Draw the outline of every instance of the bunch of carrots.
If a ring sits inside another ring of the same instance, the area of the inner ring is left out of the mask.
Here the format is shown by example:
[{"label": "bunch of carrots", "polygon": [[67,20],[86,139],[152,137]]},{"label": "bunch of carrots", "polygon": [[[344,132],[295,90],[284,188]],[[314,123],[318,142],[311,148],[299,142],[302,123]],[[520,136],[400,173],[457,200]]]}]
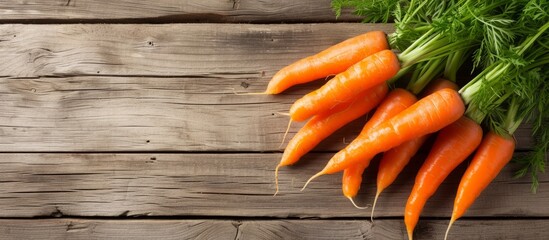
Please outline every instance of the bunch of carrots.
[{"label": "bunch of carrots", "polygon": [[[373,31],[348,39],[321,52],[297,61],[285,67],[275,74],[263,94],[278,94],[295,85],[334,76],[321,87],[298,99],[289,110],[290,121],[308,121],[289,141],[275,170],[276,193],[278,190],[278,173],[281,167],[294,164],[323,140],[346,124],[373,111],[359,135],[349,144],[333,156],[322,170],[307,181],[304,187],[319,176],[343,172],[342,185],[343,195],[352,201],[359,191],[363,173],[375,156],[382,153],[377,174],[377,190],[371,213],[372,219],[378,197],[396,178],[431,135],[436,139],[418,174],[405,207],[404,220],[410,240],[423,207],[447,176],[467,158],[473,157],[458,187],[448,231],[453,223],[462,216],[486,187],[513,158],[515,141],[512,135],[524,121],[533,122],[537,143],[533,156],[518,161],[524,166],[518,175],[524,175],[530,171],[534,180],[533,191],[536,187],[536,175],[545,169],[544,155],[549,148],[549,130],[545,125],[549,117],[549,113],[544,109],[549,103],[549,34],[545,33],[549,26],[549,2],[544,0],[514,1],[493,0],[489,1],[459,0],[455,1],[382,1],[385,5],[370,4],[377,1],[339,0],[333,2],[336,10],[346,6],[355,6],[372,20],[387,20],[391,17],[395,19],[396,32],[389,36],[380,31]],[[459,86],[455,83],[458,70],[469,59],[476,71],[466,84]],[[395,83],[405,84],[406,88],[395,87]]]}]

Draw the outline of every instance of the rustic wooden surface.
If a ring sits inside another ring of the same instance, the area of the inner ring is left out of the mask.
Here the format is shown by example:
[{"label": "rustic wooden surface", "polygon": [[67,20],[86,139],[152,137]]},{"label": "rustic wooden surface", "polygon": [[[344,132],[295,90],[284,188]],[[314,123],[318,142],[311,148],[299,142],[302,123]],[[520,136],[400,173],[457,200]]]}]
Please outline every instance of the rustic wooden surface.
[{"label": "rustic wooden surface", "polygon": [[[376,220],[373,225],[367,220],[210,220],[206,219],[186,220],[97,220],[66,218],[67,219],[9,220],[0,220],[0,233],[3,239],[71,239],[75,240],[94,239],[151,239],[150,236],[154,236],[158,239],[173,240],[178,239],[246,239],[263,240],[286,239],[301,239],[322,240],[345,239],[357,240],[368,239],[400,240],[407,238],[402,230],[404,226],[400,220]],[[545,219],[519,220],[475,220],[467,219],[455,223],[455,229],[449,235],[450,239],[508,239],[512,240],[533,239],[543,239],[548,236],[544,233],[549,226],[549,221]],[[425,226],[419,227],[415,239],[443,239],[447,224],[447,220],[425,220]],[[501,232],[507,233],[503,238]]]},{"label": "rustic wooden surface", "polygon": [[[37,77],[21,79],[9,77],[0,78],[0,107],[1,128],[0,151],[6,152],[81,151],[261,151],[278,151],[289,118],[278,112],[287,112],[292,102],[304,94],[316,84],[295,88],[279,96],[252,96],[234,95],[232,88],[245,92],[258,92],[266,87],[267,78],[255,78],[167,77],[144,77],[85,76],[81,77]],[[324,142],[316,149],[323,151],[334,151],[343,147],[346,141],[355,137],[367,118],[362,117]],[[517,131],[518,149],[527,149],[531,146],[530,129],[524,126]],[[299,130],[303,123],[293,123],[289,133],[293,134]],[[0,53],[1,65],[9,65],[14,63]]]},{"label": "rustic wooden surface", "polygon": [[[321,168],[328,158],[357,134],[366,117],[357,120],[325,141],[295,166],[282,169],[280,174],[281,192],[274,198],[274,168],[281,155],[279,146],[288,118],[279,112],[287,112],[291,103],[302,95],[321,85],[322,81],[293,88],[279,96],[242,96],[233,92],[260,92],[278,69],[302,57],[310,55],[344,39],[374,29],[392,32],[391,24],[361,24],[347,9],[341,18],[336,20],[327,0],[271,1],[228,0],[224,1],[104,1],[76,0],[51,1],[39,0],[19,1],[7,0],[0,8],[0,205],[0,239],[213,239],[405,239],[402,212],[416,172],[426,153],[421,153],[380,199],[374,225],[369,220],[369,210],[356,210],[341,194],[340,175],[325,176],[312,183],[306,191],[299,191],[305,180]],[[549,194],[549,176],[541,175],[539,192],[534,195],[529,192],[529,179],[512,179],[515,166],[509,165],[496,179],[461,220],[454,225],[450,239],[543,239],[549,237],[549,208],[545,207]],[[442,239],[457,185],[465,163],[441,186],[440,191],[429,201],[416,232],[416,239]],[[376,163],[367,171],[358,202],[365,206],[373,201]],[[517,132],[518,154],[526,154],[531,148],[530,129],[526,125]],[[295,123],[290,130],[291,137],[303,123]]]},{"label": "rustic wooden surface", "polygon": [[[293,89],[279,96],[236,96],[234,92],[259,92],[264,90],[269,79],[277,70],[298,58],[310,55],[344,39],[372,29],[392,31],[392,25],[371,25],[355,23],[340,24],[258,25],[245,24],[178,24],[156,25],[135,24],[83,25],[0,25],[0,77],[0,101],[8,104],[0,105],[0,119],[3,124],[3,137],[0,141],[0,151],[247,151],[277,151],[288,119],[277,112],[287,112],[291,103],[304,94],[320,84],[315,83]],[[351,127],[337,135],[318,148],[332,151],[342,148],[343,137],[351,138],[357,134],[359,127]],[[531,144],[528,128],[521,128],[516,135],[519,149],[527,149]],[[294,133],[302,126],[298,122],[289,133]]]},{"label": "rustic wooden surface", "polygon": [[[162,23],[185,22],[237,22],[241,23],[290,22],[335,22],[336,18],[330,7],[330,0],[279,0],[275,1],[267,0],[202,0],[198,1],[182,0],[157,0],[153,1],[131,0],[110,1],[106,0],[27,0],[23,1],[11,0],[4,0],[0,9],[0,21],[9,22],[44,22],[48,23],[71,22],[149,22]],[[352,15],[350,11],[343,11],[338,21],[359,21],[357,17]]]},{"label": "rustic wooden surface", "polygon": [[[199,154],[176,154],[140,153],[136,154],[0,154],[0,204],[3,208],[0,217],[89,216],[174,216],[312,218],[369,217],[369,211],[355,209],[348,200],[341,195],[340,174],[320,177],[305,192],[300,190],[307,178],[320,170],[332,154],[325,153],[309,154],[297,166],[280,169],[280,193],[274,198],[274,167],[281,155],[277,153]],[[544,175],[540,180],[540,191],[535,195],[529,197],[529,182],[525,180],[512,180],[513,169],[509,166],[498,177],[468,212],[468,217],[490,217],[497,216],[520,217],[543,217],[549,215],[549,209],[538,203],[549,201],[549,178]],[[380,198],[376,217],[400,217],[412,186],[414,175],[423,156],[418,156],[416,160]],[[464,165],[445,182],[426,207],[422,216],[429,217],[449,217],[460,175],[464,170]],[[371,204],[375,193],[375,174],[370,170],[366,175],[361,193],[356,200],[362,205]]]}]

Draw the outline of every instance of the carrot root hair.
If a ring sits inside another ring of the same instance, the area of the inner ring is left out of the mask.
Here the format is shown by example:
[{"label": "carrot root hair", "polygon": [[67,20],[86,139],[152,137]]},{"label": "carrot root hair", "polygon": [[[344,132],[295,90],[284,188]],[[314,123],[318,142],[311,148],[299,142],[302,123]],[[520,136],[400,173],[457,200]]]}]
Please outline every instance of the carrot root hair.
[{"label": "carrot root hair", "polygon": [[444,240],[447,240],[448,235],[451,228],[451,227],[456,220],[454,217],[452,217],[449,224],[445,234]]},{"label": "carrot root hair", "polygon": [[367,206],[361,207],[357,205],[354,201],[352,197],[347,197],[351,202],[355,208],[356,207],[358,209],[366,209],[369,207]]},{"label": "carrot root hair", "polygon": [[278,176],[279,168],[281,167],[280,163],[275,169],[275,190],[276,188],[274,195],[272,196],[276,196],[279,191]]},{"label": "carrot root hair", "polygon": [[233,93],[233,94],[238,95],[268,95],[270,94],[265,91],[266,92],[257,92],[245,93],[241,93],[237,92],[235,88],[231,88],[231,89]]},{"label": "carrot root hair", "polygon": [[286,130],[284,134],[281,142],[278,148],[281,148],[283,145],[288,133],[292,123],[292,120],[290,119],[287,126]]},{"label": "carrot root hair", "polygon": [[290,116],[290,113],[284,112],[276,112],[276,114],[284,116]]},{"label": "carrot root hair", "polygon": [[377,191],[376,193],[372,207],[371,214],[371,221],[373,224],[374,220],[374,212],[375,208],[378,198],[380,195],[381,191]]},{"label": "carrot root hair", "polygon": [[335,76],[338,74],[329,74],[331,75],[327,75],[324,79],[324,81],[328,81],[329,79],[330,78]]},{"label": "carrot root hair", "polygon": [[413,232],[408,232],[408,238],[409,240],[413,240]]},{"label": "carrot root hair", "polygon": [[320,176],[324,175],[323,171],[321,171],[314,175],[310,178],[308,180],[305,184],[301,190],[302,191],[307,187],[312,180]]}]

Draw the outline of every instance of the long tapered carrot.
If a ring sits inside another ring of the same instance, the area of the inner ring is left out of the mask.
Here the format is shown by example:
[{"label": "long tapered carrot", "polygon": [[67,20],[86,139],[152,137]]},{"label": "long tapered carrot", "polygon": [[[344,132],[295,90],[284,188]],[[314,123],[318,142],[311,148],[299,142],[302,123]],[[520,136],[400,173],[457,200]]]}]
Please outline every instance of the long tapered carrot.
[{"label": "long tapered carrot", "polygon": [[344,102],[361,92],[388,80],[396,74],[400,68],[400,64],[396,54],[389,50],[383,50],[365,58],[361,61],[353,65],[343,72],[337,75],[320,88],[312,92],[297,100],[290,108],[290,116],[293,121],[303,121],[318,113],[327,111],[340,103]]},{"label": "long tapered carrot", "polygon": [[347,104],[343,104],[333,111],[322,113],[311,118],[298,132],[289,142],[284,152],[281,160],[275,170],[275,180],[278,192],[278,169],[283,166],[294,164],[304,155],[311,150],[324,139],[346,124],[359,117],[367,113],[378,105],[383,99],[388,92],[388,88],[387,84],[383,83],[375,87],[364,91],[357,96],[357,98]]},{"label": "long tapered carrot", "polygon": [[426,202],[435,192],[446,177],[476,149],[482,140],[482,129],[479,124],[467,117],[461,117],[460,119],[440,131],[435,141],[427,158],[416,176],[415,183],[408,199],[405,209],[404,219],[409,238],[412,239],[413,235],[413,231],[419,219],[420,214]]},{"label": "long tapered carrot", "polygon": [[[384,153],[379,165],[376,183],[377,187],[376,194],[372,208],[371,214],[371,218],[373,222],[374,213],[378,198],[383,191],[396,180],[397,177],[404,168],[409,162],[410,160],[417,152],[430,135],[426,135],[406,142]],[[452,89],[458,91],[458,85],[451,81],[444,79],[436,79],[428,85],[422,94],[422,98],[437,91],[446,88]]]},{"label": "long tapered carrot", "polygon": [[513,137],[508,135],[501,135],[491,131],[484,137],[470,164],[463,175],[457,191],[451,218],[446,234],[446,238],[453,223],[458,219],[463,216],[466,210],[471,206],[481,193],[498,174],[503,168],[512,158],[515,147],[515,141]]},{"label": "long tapered carrot", "polygon": [[[399,113],[416,102],[417,98],[413,94],[406,90],[398,88],[391,91],[391,92],[382,102],[377,108],[375,112],[362,129],[361,134],[366,134],[371,129]],[[355,205],[353,199],[357,194],[361,186],[363,172],[369,166],[369,161],[364,161],[357,164],[354,164],[344,170],[342,181],[342,187],[343,195],[349,199]]]},{"label": "long tapered carrot", "polygon": [[340,73],[344,71],[351,66],[364,58],[389,47],[385,33],[381,31],[372,31],[346,40],[328,48],[317,54],[299,60],[283,68],[275,74],[269,83],[265,92],[267,94],[277,94],[293,86]]},{"label": "long tapered carrot", "polygon": [[368,161],[378,153],[386,151],[412,139],[437,131],[457,120],[463,115],[465,107],[460,95],[454,90],[446,88],[438,91],[420,100],[400,113],[374,128],[366,134],[362,134],[359,136],[345,148],[334,155],[329,161],[325,168],[308,180],[305,186],[313,179],[324,174],[330,174],[342,171],[346,168],[361,161]]}]

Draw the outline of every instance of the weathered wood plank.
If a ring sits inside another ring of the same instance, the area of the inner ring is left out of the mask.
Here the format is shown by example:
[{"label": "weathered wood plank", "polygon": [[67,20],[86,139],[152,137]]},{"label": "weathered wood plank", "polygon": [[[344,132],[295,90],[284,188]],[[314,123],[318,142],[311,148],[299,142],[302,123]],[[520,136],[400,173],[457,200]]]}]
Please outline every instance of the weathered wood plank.
[{"label": "weathered wood plank", "polygon": [[[205,239],[236,239],[240,240],[307,239],[321,240],[328,239],[406,239],[404,228],[402,220],[377,220],[374,225],[365,220],[246,220],[242,221],[236,220],[90,220],[70,218],[66,219],[38,219],[34,220],[14,219],[0,219],[0,233],[3,239],[88,239],[92,238],[97,239]],[[549,220],[545,219],[523,220],[467,220],[457,221],[449,235],[449,239],[509,239],[534,240],[549,238]],[[442,239],[447,225],[447,220],[429,220],[421,222],[415,235],[415,239]]]},{"label": "weathered wood plank", "polygon": [[2,219],[0,222],[0,234],[4,240],[11,239],[93,239],[163,239],[167,240],[184,239],[220,239],[233,240],[237,233],[237,221],[194,220],[94,220],[72,219],[10,220]]},{"label": "weathered wood plank", "polygon": [[[267,80],[216,78],[163,78],[107,77],[88,76],[84,77],[21,79],[0,78],[0,152],[95,151],[278,151],[289,118],[277,112],[287,112],[292,102],[321,84],[312,84],[294,88],[286,93],[278,96],[249,96],[235,95],[232,89],[239,91],[259,92],[265,88]],[[323,151],[339,150],[345,146],[344,139],[349,141],[357,135],[367,117],[363,117],[324,141],[317,149]],[[529,127],[523,127],[516,134],[519,149],[529,149],[532,145]],[[292,137],[304,123],[293,123],[288,136]]]},{"label": "weathered wood plank", "polygon": [[[297,59],[312,54],[346,38],[373,29],[392,31],[392,25],[342,24],[267,25],[224,24],[112,25],[0,25],[0,77],[0,100],[4,103],[0,108],[0,132],[4,134],[0,142],[0,151],[219,151],[276,151],[288,118],[274,113],[286,112],[293,101],[320,84],[293,89],[282,96],[236,96],[231,90],[257,92],[264,90],[269,79],[277,70]],[[343,137],[352,138],[358,130],[355,126],[351,132],[333,137],[329,143],[318,149],[333,150],[341,149]],[[519,150],[531,146],[529,128],[517,132]],[[86,75],[82,77],[43,78],[51,76]],[[295,123],[292,134],[300,125]],[[33,79],[10,79],[23,77]],[[142,77],[148,75],[161,77]]]},{"label": "weathered wood plank", "polygon": [[169,24],[163,25],[133,24],[21,25],[14,24],[0,25],[0,76],[20,77],[95,75],[158,76],[190,76],[197,77],[220,76],[230,78],[240,78],[267,79],[282,67],[300,58],[313,54],[345,39],[374,29],[388,31],[392,31],[392,24],[329,23],[325,24],[260,25],[250,24]]},{"label": "weathered wood plank", "polygon": [[[280,169],[280,193],[274,197],[274,168],[281,154],[149,154],[0,154],[0,217],[71,216],[225,216],[252,217],[369,217],[370,210],[356,210],[341,193],[340,174],[321,177],[310,185],[306,191],[300,192],[301,187],[308,177],[321,169],[331,154],[310,154],[294,167]],[[504,170],[467,213],[467,216],[508,216],[549,217],[549,209],[544,206],[549,198],[549,176],[541,175],[539,191],[536,195],[530,193],[529,179],[512,180],[512,166]],[[376,216],[402,217],[404,205],[412,185],[421,155],[380,198],[377,208]],[[450,213],[460,175],[464,170],[463,165],[444,183],[425,209],[423,216],[448,217]],[[372,202],[375,191],[374,171],[378,168],[374,165],[367,172],[361,192],[356,201],[362,205]]]},{"label": "weathered wood plank", "polygon": [[[394,239],[398,240],[407,238],[403,220],[378,220],[372,225],[370,221],[350,220],[294,220],[292,221],[243,221],[239,228],[241,239],[263,239],[267,240],[274,239]],[[549,220],[542,219],[538,220],[465,220],[457,221],[449,235],[449,239],[543,239],[549,237]],[[418,226],[414,239],[443,239],[449,220],[422,220]]]},{"label": "weathered wood plank", "polygon": [[[335,14],[331,11],[330,0],[283,0],[279,1],[261,0],[227,0],[223,1],[215,0],[187,1],[165,0],[148,1],[136,0],[107,1],[103,0],[54,0],[33,0],[21,1],[9,0],[3,2],[0,11],[0,21],[15,22],[27,21],[38,22],[127,22],[153,22],[157,23],[176,22],[238,22],[242,23],[253,22],[332,22],[336,21]],[[338,21],[359,21],[360,19],[352,15],[350,11],[344,11]]]}]

